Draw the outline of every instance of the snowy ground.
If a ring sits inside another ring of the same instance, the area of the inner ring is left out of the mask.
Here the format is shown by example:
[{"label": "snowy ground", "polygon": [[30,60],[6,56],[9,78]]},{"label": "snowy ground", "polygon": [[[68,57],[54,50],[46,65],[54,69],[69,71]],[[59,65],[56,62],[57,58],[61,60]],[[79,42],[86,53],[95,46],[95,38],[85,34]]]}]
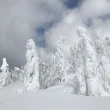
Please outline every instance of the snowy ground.
[{"label": "snowy ground", "polygon": [[0,89],[0,110],[110,110],[110,98],[108,97],[100,97],[102,98],[96,97],[91,97],[77,96],[69,93],[71,89],[63,86],[59,86],[55,87],[45,90],[40,90],[36,92],[25,93],[21,94],[15,94],[15,91],[23,84],[12,84],[8,86]]}]

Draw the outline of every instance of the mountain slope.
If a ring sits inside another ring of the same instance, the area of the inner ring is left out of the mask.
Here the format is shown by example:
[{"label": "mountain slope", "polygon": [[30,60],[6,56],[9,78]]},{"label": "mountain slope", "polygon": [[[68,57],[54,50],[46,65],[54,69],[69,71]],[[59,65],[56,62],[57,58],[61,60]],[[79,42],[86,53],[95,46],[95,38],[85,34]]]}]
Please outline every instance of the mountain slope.
[{"label": "mountain slope", "polygon": [[109,106],[110,98],[108,97],[93,97],[79,96],[71,94],[70,93],[70,92],[72,88],[67,86],[58,86],[50,88],[46,90],[40,90],[35,92],[31,92],[19,94],[14,94],[17,88],[21,88],[20,87],[22,84],[17,83],[19,84],[12,84],[4,88],[1,88],[0,91],[0,110],[109,110],[110,107]]}]

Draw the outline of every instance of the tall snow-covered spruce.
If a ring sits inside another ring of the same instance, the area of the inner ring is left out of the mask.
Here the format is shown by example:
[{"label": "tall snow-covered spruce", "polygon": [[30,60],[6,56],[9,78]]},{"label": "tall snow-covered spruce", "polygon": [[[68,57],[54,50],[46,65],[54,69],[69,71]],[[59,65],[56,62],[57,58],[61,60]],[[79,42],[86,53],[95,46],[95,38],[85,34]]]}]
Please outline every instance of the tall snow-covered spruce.
[{"label": "tall snow-covered spruce", "polygon": [[[98,95],[100,91],[99,90],[99,82],[98,77],[96,71],[96,63],[97,65],[96,53],[93,45],[94,45],[90,38],[84,33],[86,33],[86,29],[81,28],[83,27],[78,27],[76,30],[77,34],[79,37],[79,44],[78,44],[80,51],[79,50],[80,54],[79,52],[80,56],[80,61],[81,65],[80,66],[76,72],[77,73],[75,73],[78,80],[77,82],[79,83],[79,88],[76,89],[82,90],[79,93],[91,96],[96,96]],[[82,91],[83,89],[83,93]]]},{"label": "tall snow-covered spruce", "polygon": [[68,76],[67,71],[69,67],[67,66],[69,66],[68,62],[65,57],[64,54],[63,46],[64,44],[65,38],[62,36],[60,36],[56,45],[56,50],[55,54],[52,54],[51,71],[50,69],[51,73],[51,76],[53,80],[52,79],[53,85],[56,85],[67,80]]},{"label": "tall snow-covered spruce", "polygon": [[100,40],[98,36],[95,43],[95,45],[97,56],[98,63],[97,66],[97,73],[99,77],[101,84],[102,87],[101,92],[103,96],[103,92],[106,92],[106,95],[107,93],[110,94],[110,67],[109,69],[110,65],[110,61],[107,55],[107,51],[102,41],[101,42],[101,38]]},{"label": "tall snow-covered spruce", "polygon": [[50,65],[48,63],[41,59],[39,59],[39,74],[41,75],[39,75],[40,89],[45,89],[51,86],[52,82],[51,81],[50,69]]},{"label": "tall snow-covered spruce", "polygon": [[0,87],[3,87],[9,85],[10,81],[10,76],[9,69],[9,65],[7,63],[6,58],[3,58],[3,62],[1,67],[0,70],[1,70],[0,77]]},{"label": "tall snow-covered spruce", "polygon": [[26,92],[27,91],[31,91],[39,89],[40,85],[39,84],[39,75],[38,66],[39,62],[37,52],[36,50],[34,41],[31,39],[29,39],[26,46],[27,50],[26,55],[27,64],[25,66],[25,71],[24,69],[25,77],[24,82]]},{"label": "tall snow-covered spruce", "polygon": [[70,48],[71,56],[71,61],[70,64],[71,64],[70,68],[71,66],[70,71],[73,75],[73,78],[72,76],[73,80],[73,85],[74,85],[73,89],[73,93],[75,94],[86,95],[86,85],[85,74],[83,68],[82,56],[81,51],[82,53],[81,45],[78,44],[77,47],[75,44],[74,49]]}]

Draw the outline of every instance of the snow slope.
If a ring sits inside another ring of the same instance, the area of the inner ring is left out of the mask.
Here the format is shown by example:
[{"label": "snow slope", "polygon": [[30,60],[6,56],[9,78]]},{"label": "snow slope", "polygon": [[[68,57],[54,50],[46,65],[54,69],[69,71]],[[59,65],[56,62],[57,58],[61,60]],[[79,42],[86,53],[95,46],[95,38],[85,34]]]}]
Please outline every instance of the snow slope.
[{"label": "snow slope", "polygon": [[50,88],[46,90],[40,90],[35,92],[31,92],[19,94],[15,94],[15,90],[16,92],[17,88],[20,88],[22,84],[18,83],[19,84],[12,84],[6,87],[0,89],[0,110],[110,110],[110,98],[108,97],[95,97],[79,96],[71,94],[70,95],[71,86],[58,86]]}]

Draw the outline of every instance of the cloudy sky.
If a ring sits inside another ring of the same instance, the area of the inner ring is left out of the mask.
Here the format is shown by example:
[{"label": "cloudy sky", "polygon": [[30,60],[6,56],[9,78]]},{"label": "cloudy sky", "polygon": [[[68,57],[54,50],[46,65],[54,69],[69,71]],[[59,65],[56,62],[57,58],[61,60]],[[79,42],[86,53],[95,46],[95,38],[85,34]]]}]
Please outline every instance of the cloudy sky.
[{"label": "cloudy sky", "polygon": [[18,66],[19,67],[25,64],[25,54],[26,50],[25,46],[28,39],[31,38],[36,42],[36,46],[40,52],[40,54],[45,58],[43,59],[47,59],[49,53],[54,52],[54,46],[58,39],[59,35],[64,35],[66,39],[65,46],[65,52],[67,57],[69,54],[69,47],[74,45],[76,41],[77,37],[75,33],[75,28],[80,25],[86,28],[87,28],[87,33],[90,37],[94,39],[97,35],[98,36],[102,39],[103,39],[110,36],[110,30],[109,32],[110,26],[110,0],[0,0],[0,64],[1,65],[3,56],[4,57],[6,57],[10,67]]}]

